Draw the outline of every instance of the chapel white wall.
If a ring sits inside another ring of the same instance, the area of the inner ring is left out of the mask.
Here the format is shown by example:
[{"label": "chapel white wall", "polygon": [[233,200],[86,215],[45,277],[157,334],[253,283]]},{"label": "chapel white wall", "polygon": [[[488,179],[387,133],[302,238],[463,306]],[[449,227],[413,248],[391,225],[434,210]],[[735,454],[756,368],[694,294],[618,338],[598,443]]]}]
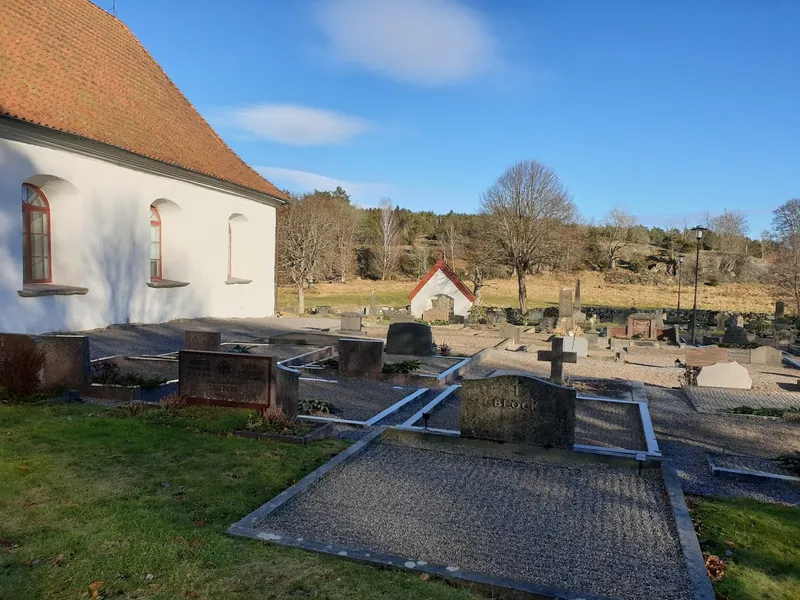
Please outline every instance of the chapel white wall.
[{"label": "chapel white wall", "polygon": [[[275,289],[274,285],[276,208],[228,193],[157,175],[145,173],[68,152],[0,138],[0,331],[29,333],[89,329],[124,322],[156,323],[178,318],[209,317],[260,317],[274,315]],[[28,180],[47,181],[42,175],[54,176],[66,182],[53,181],[43,189],[50,203],[53,284],[86,287],[90,291],[84,296],[19,297],[17,291],[22,289],[22,248],[21,185]],[[189,287],[158,289],[147,287],[149,280],[150,205],[160,199],[175,204],[177,212],[162,215],[164,278],[188,281]],[[228,219],[240,215],[245,218],[235,220],[233,277],[253,280],[249,285],[226,285],[228,266]]]},{"label": "chapel white wall", "polygon": [[452,297],[454,300],[454,314],[467,317],[472,304],[456,286],[441,270],[437,270],[434,274],[411,301],[411,312],[417,318],[421,318],[424,311],[431,308],[431,300],[434,296],[442,294]]}]

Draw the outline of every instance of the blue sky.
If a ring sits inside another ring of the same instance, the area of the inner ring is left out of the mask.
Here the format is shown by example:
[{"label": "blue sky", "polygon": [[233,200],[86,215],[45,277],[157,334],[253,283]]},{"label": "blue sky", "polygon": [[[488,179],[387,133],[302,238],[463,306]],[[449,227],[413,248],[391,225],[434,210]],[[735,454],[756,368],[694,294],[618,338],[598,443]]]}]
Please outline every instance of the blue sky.
[{"label": "blue sky", "polygon": [[[482,193],[509,164],[532,157],[553,167],[568,186],[584,218],[598,219],[615,205],[624,206],[649,225],[697,221],[704,211],[747,210],[753,237],[770,224],[770,211],[800,191],[800,1],[674,0],[663,2],[572,0],[481,0],[250,0],[117,0],[117,12],[202,114],[245,160],[281,187],[294,191],[343,185],[360,205],[376,205],[382,196],[410,209],[476,211]],[[108,10],[113,0],[94,0]]]}]

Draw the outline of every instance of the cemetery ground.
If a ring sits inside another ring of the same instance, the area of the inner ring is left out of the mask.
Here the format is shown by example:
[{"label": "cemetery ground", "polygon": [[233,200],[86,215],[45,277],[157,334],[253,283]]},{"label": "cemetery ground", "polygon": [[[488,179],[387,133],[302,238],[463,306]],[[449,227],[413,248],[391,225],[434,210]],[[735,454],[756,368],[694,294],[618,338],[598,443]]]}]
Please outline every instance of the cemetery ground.
[{"label": "cemetery ground", "polygon": [[[341,458],[378,430],[338,425],[336,439],[296,446],[229,436],[246,423],[249,410],[199,407],[172,410],[141,410],[72,403],[61,405],[0,405],[0,475],[12,484],[0,491],[0,597],[35,598],[85,597],[90,584],[101,580],[106,596],[153,598],[190,597],[462,598],[481,597],[481,592],[456,587],[410,572],[381,571],[344,561],[319,546],[320,554],[223,535],[227,527],[302,485],[303,477],[340,459],[345,461],[282,508],[254,524],[252,536],[273,541],[274,533],[343,548],[414,557],[413,569],[425,571],[425,559],[493,575],[624,600],[641,597],[650,587],[675,598],[690,597],[660,467],[636,472],[635,465],[530,456],[499,455],[446,441],[459,434],[462,391],[434,384],[436,377],[462,357],[480,352],[481,359],[458,381],[519,373],[547,379],[551,364],[537,360],[537,351],[549,349],[548,335],[526,330],[519,345],[507,344],[497,328],[455,325],[432,328],[436,343],[450,346],[453,357],[384,356],[384,363],[415,358],[423,372],[413,385],[343,375],[324,361],[301,367],[300,398],[324,398],[336,405],[336,417],[363,420],[404,397],[424,380],[433,388],[378,424],[402,428],[372,442],[353,460]],[[617,362],[611,349],[591,348],[588,357],[564,366],[566,381],[576,387],[575,443],[629,453],[654,451],[638,406],[646,405],[660,454],[671,463],[690,504],[702,550],[722,561],[727,575],[714,585],[719,598],[788,600],[797,597],[800,487],[769,481],[739,481],[713,476],[709,461],[756,461],[759,469],[775,469],[770,457],[800,449],[797,422],[735,414],[729,409],[756,396],[785,409],[800,405],[797,371],[781,366],[746,365],[754,390],[685,394],[675,361],[685,358],[683,349],[632,347],[626,362]],[[224,341],[251,345],[254,354],[275,353],[279,361],[318,346],[258,346],[279,334],[336,330],[338,318],[188,321],[149,326],[126,326],[89,333],[93,357],[170,354],[181,348],[183,328],[219,329]],[[370,321],[364,334],[385,340],[388,326]],[[428,424],[443,434],[419,433],[423,410]],[[545,510],[512,510],[517,503]],[[136,373],[146,360],[127,365]]]},{"label": "cemetery ground", "polygon": [[[320,283],[305,291],[305,307],[326,306],[341,308],[369,306],[373,289],[377,306],[402,307],[409,303],[408,294],[414,284],[407,281],[385,281],[351,280],[344,283]],[[633,298],[638,308],[654,308],[674,305],[677,297],[677,285],[650,285],[607,283],[601,274],[593,272],[581,272],[584,298],[591,298],[592,305],[603,306],[630,307]],[[697,305],[702,308],[743,312],[771,312],[774,306],[773,294],[767,285],[726,283],[715,286],[700,286]],[[558,306],[558,288],[573,286],[576,275],[564,275],[545,273],[527,277],[528,306],[532,308],[537,307]],[[483,304],[487,306],[518,306],[516,278],[489,281],[482,291]],[[297,293],[293,286],[280,286],[278,290],[278,308],[287,313],[296,313]],[[691,286],[687,277],[683,282],[684,306],[691,306]]]}]

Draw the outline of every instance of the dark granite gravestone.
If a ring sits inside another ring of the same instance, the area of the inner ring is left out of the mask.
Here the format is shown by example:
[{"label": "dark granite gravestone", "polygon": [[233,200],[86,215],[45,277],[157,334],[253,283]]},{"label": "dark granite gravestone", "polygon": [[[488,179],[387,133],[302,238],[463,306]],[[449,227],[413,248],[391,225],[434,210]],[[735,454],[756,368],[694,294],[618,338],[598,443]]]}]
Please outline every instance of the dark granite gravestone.
[{"label": "dark granite gravestone", "polygon": [[418,323],[392,323],[389,327],[385,352],[391,354],[422,356],[431,356],[435,354],[431,329],[429,325]]},{"label": "dark granite gravestone", "polygon": [[217,332],[185,330],[185,341],[184,346],[186,350],[209,351],[219,351],[221,343],[221,333]]},{"label": "dark granite gravestone", "polygon": [[372,374],[382,374],[383,362],[383,341],[367,339],[349,339],[343,338],[338,341],[338,368],[340,373],[357,375],[367,373]]},{"label": "dark granite gravestone", "polygon": [[465,380],[460,391],[461,403],[460,431],[462,437],[572,450],[574,442],[576,389],[556,385],[533,377],[507,375],[483,379]]},{"label": "dark granite gravestone", "polygon": [[32,338],[26,335],[20,334],[0,334],[0,361],[6,358],[14,355],[17,351],[21,350],[26,352],[31,351],[36,349],[36,345]]},{"label": "dark granite gravestone", "polygon": [[184,350],[179,352],[179,395],[211,404],[237,406],[261,405],[255,408],[280,408],[289,416],[296,414],[296,407],[279,407],[273,395],[274,380],[273,369],[274,358],[270,356]]},{"label": "dark granite gravestone", "polygon": [[725,344],[745,345],[749,343],[748,337],[745,329],[737,326],[729,326],[725,331],[722,341]]},{"label": "dark granite gravestone", "polygon": [[44,351],[45,359],[43,372],[45,386],[62,385],[70,389],[82,390],[91,383],[91,368],[89,346],[89,340],[87,336],[49,335],[41,337],[40,348]]}]

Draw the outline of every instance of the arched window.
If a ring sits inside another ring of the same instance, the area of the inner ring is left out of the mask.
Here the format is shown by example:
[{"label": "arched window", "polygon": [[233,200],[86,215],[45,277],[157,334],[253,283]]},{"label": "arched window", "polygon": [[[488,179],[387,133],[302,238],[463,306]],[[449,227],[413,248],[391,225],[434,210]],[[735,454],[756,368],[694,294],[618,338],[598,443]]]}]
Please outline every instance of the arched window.
[{"label": "arched window", "polygon": [[230,280],[232,277],[232,268],[233,256],[232,252],[233,244],[232,229],[229,221],[228,228],[228,263],[227,278]]},{"label": "arched window", "polygon": [[151,250],[150,257],[150,276],[151,280],[162,280],[162,224],[160,215],[158,209],[151,204],[150,211]]},{"label": "arched window", "polygon": [[23,283],[52,283],[52,269],[50,253],[51,248],[50,231],[50,208],[47,199],[42,191],[37,187],[27,183],[22,186],[23,245]]}]

